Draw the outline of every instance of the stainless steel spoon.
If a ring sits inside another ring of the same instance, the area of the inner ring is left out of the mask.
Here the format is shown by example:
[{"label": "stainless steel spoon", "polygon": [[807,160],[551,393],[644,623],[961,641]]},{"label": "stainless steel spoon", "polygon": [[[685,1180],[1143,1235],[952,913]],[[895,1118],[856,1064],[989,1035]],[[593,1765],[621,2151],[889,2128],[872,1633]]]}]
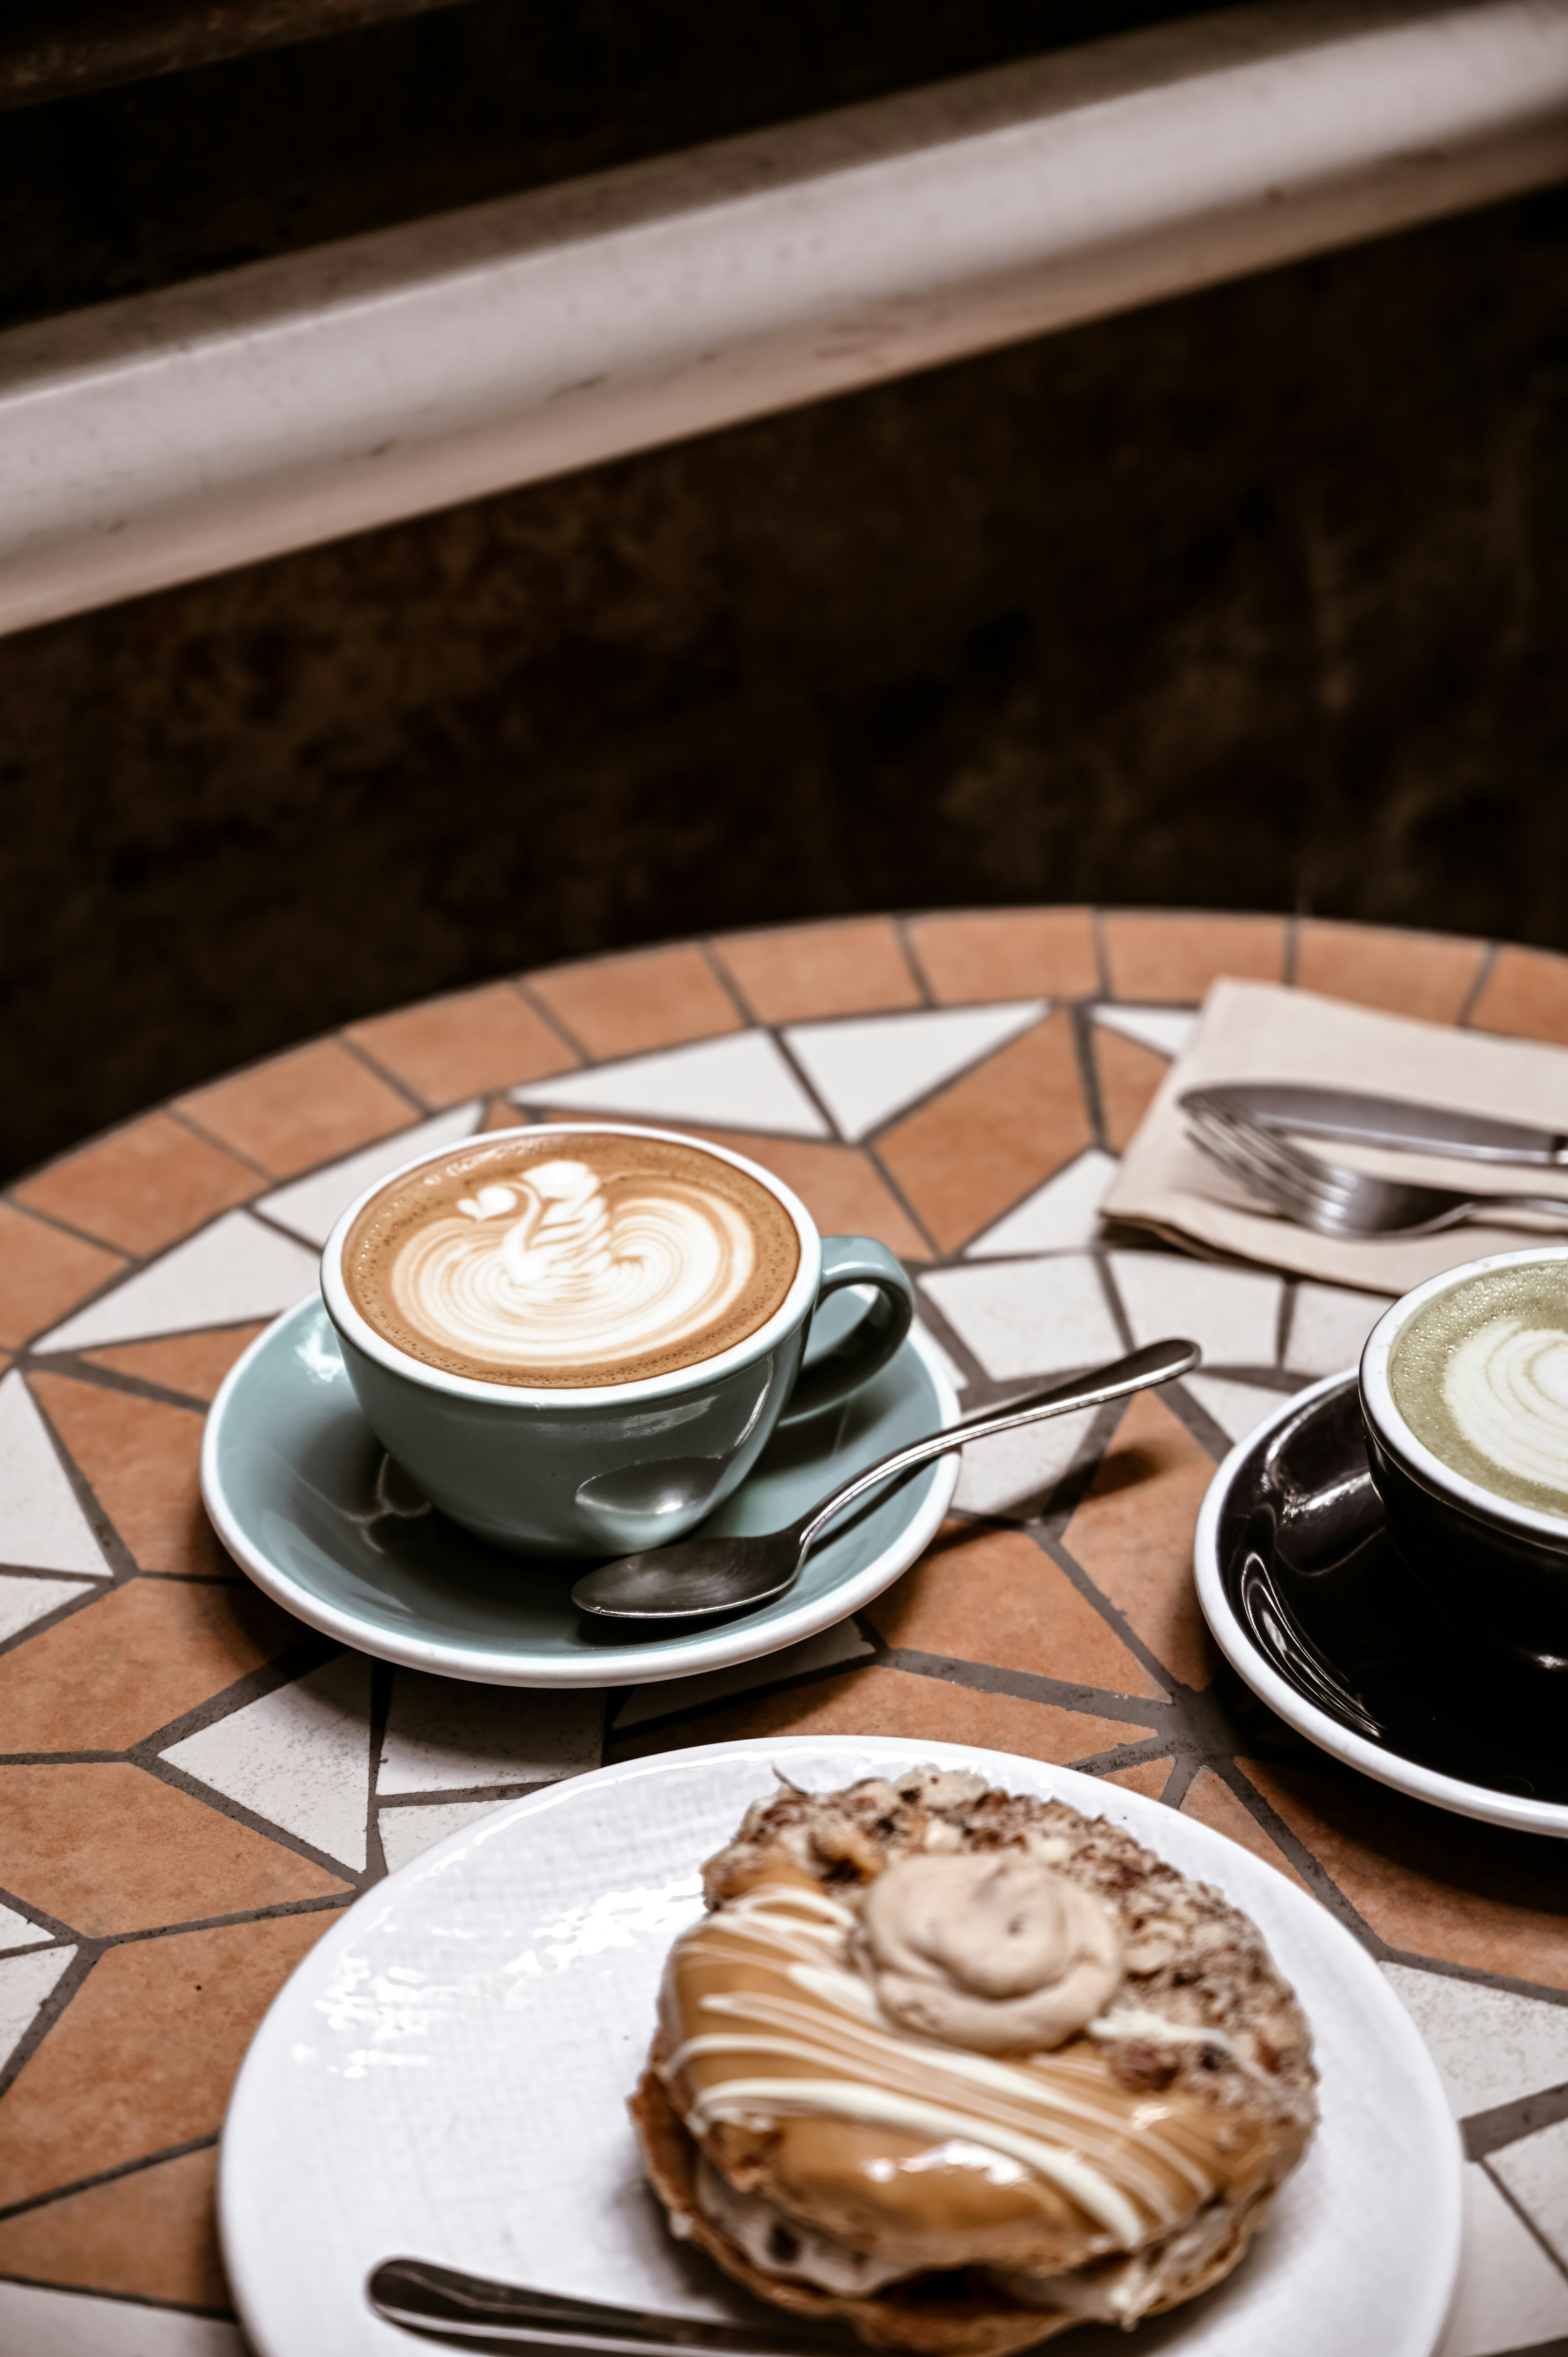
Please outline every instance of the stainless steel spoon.
[{"label": "stainless steel spoon", "polygon": [[789,1587],[819,1534],[850,1503],[869,1490],[948,1453],[965,1441],[983,1438],[1077,1409],[1090,1407],[1184,1374],[1199,1362],[1201,1351],[1188,1340],[1165,1340],[1053,1387],[981,1412],[892,1453],[853,1476],[789,1527],[768,1534],[696,1537],[617,1558],[586,1574],[572,1587],[573,1601],[585,1613],[617,1619],[671,1620],[698,1618],[765,1602]]}]

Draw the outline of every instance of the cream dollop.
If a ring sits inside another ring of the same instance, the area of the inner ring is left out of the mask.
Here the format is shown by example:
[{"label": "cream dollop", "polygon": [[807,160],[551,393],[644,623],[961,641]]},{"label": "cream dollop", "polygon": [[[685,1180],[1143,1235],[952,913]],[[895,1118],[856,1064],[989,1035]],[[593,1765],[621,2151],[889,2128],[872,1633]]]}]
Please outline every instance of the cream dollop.
[{"label": "cream dollop", "polygon": [[595,1170],[565,1157],[537,1163],[511,1182],[487,1184],[450,1213],[416,1227],[398,1254],[390,1280],[396,1307],[412,1326],[442,1344],[503,1365],[588,1369],[646,1351],[682,1344],[720,1318],[737,1301],[752,1275],[757,1254],[750,1229],[740,1210],[718,1192],[686,1179],[648,1180],[610,1204]]},{"label": "cream dollop", "polygon": [[1119,1921],[1101,1900],[1037,1860],[1012,1853],[931,1855],[897,1859],[871,1885],[864,1903],[857,1943],[884,2015],[902,2027],[946,2043],[988,2053],[1055,2049],[1099,2016],[1123,1977],[1123,1940]]},{"label": "cream dollop", "polygon": [[1568,1331],[1530,1326],[1518,1317],[1505,1316],[1488,1320],[1454,1346],[1444,1374],[1443,1397],[1464,1438],[1485,1458],[1519,1481],[1568,1494]]}]

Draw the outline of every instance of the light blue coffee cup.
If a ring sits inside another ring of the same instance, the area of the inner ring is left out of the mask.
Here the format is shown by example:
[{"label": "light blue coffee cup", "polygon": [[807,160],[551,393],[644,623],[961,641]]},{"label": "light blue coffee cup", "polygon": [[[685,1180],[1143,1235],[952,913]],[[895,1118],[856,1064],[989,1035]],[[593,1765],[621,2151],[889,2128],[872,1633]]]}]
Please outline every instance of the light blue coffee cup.
[{"label": "light blue coffee cup", "polygon": [[[338,1219],[323,1250],[322,1292],[358,1401],[376,1437],[427,1498],[456,1523],[501,1548],[546,1557],[599,1558],[681,1538],[743,1482],[781,1420],[810,1417],[838,1406],[884,1367],[908,1334],[914,1308],[911,1284],[893,1254],[873,1238],[820,1235],[803,1204],[779,1179],[739,1154],[677,1133],[622,1124],[572,1124],[493,1134],[558,1141],[563,1153],[582,1135],[632,1135],[680,1143],[745,1171],[784,1207],[799,1235],[800,1265],[779,1310],[743,1341],[694,1365],[640,1382],[586,1387],[528,1387],[467,1378],[427,1364],[401,1351],[369,1324],[349,1298],[341,1271],[344,1243],[361,1210],[395,1178],[452,1156],[452,1145],[415,1158],[370,1187]],[[839,1346],[801,1369],[812,1320],[824,1300],[847,1287],[875,1288],[875,1297]]]}]

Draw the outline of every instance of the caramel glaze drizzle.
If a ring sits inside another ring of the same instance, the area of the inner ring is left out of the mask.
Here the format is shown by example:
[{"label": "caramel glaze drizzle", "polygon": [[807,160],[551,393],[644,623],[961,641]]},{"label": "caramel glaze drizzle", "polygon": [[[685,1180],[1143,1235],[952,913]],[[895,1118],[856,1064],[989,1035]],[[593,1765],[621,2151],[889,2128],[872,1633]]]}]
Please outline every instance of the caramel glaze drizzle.
[{"label": "caramel glaze drizzle", "polygon": [[877,2255],[923,2268],[972,2263],[1047,2265],[1138,2248],[1183,2222],[1215,2195],[1247,2194],[1260,2179],[1271,2142],[1256,2120],[1235,2118],[1179,2088],[1155,2095],[1122,2087],[1093,2039],[1078,2038],[1055,2051],[1007,2061],[929,2041],[893,2027],[881,2013],[869,1983],[845,1961],[854,1912],[799,1867],[775,1856],[754,1884],[679,1939],[671,1953],[661,1995],[662,2079],[691,2133],[735,2154],[766,2137],[768,2190],[832,2213],[835,2230],[875,2238]]}]

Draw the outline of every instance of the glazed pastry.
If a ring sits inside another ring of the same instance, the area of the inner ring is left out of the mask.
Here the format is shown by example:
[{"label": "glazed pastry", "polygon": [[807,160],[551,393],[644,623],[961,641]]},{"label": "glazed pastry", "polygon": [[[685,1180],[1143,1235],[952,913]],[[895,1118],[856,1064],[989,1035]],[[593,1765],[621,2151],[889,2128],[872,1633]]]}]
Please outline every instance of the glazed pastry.
[{"label": "glazed pastry", "polygon": [[1236,2266],[1316,2123],[1310,2040],[1301,2012],[1251,1922],[1210,1888],[1190,1882],[1105,1820],[989,1788],[979,1775],[921,1768],[822,1795],[785,1789],[749,1811],[737,1837],[703,1869],[708,1912],[671,1950],[650,2061],[632,2105],[650,2179],[677,2236],[694,2242],[748,2290],[803,2317],[844,2320],[874,2346],[961,2357],[1003,2357],[1091,2319],[1129,2327],[1206,2290]]}]

